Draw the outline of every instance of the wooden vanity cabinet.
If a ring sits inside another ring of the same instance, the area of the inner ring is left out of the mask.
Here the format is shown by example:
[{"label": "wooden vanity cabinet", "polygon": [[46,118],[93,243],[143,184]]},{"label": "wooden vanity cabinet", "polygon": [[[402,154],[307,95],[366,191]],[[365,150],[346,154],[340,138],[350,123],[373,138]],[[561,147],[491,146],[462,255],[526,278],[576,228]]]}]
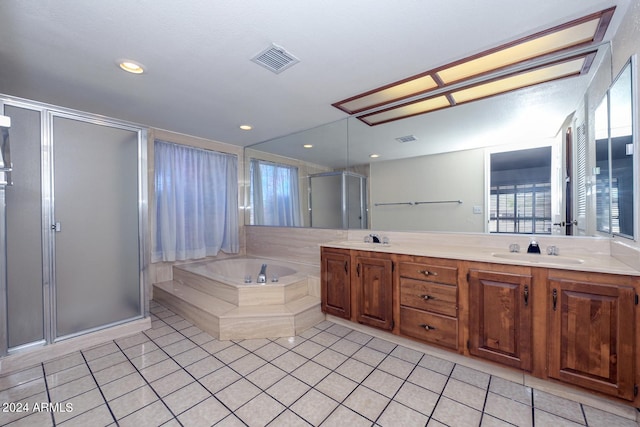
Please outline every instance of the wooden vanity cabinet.
[{"label": "wooden vanity cabinet", "polygon": [[354,251],[354,267],[352,271],[353,287],[353,307],[355,314],[355,320],[360,323],[385,330],[393,330],[393,262],[389,254],[368,252],[362,252]]},{"label": "wooden vanity cabinet", "polygon": [[321,250],[321,308],[324,313],[347,319],[351,318],[351,250],[322,247]]},{"label": "wooden vanity cabinet", "polygon": [[635,288],[631,277],[588,273],[549,270],[547,295],[548,330],[548,377],[628,400],[634,400],[636,378],[635,353],[635,342],[636,326],[635,306],[637,302]]},{"label": "wooden vanity cabinet", "polygon": [[411,261],[399,261],[399,318],[399,328],[400,334],[455,350],[458,350],[458,270],[456,261],[418,257],[414,257]]},{"label": "wooden vanity cabinet", "polygon": [[524,267],[497,265],[485,265],[479,268],[471,267],[468,272],[469,298],[469,339],[468,348],[470,354],[527,371],[532,371],[532,339],[533,335],[532,324],[532,276],[529,268]]}]

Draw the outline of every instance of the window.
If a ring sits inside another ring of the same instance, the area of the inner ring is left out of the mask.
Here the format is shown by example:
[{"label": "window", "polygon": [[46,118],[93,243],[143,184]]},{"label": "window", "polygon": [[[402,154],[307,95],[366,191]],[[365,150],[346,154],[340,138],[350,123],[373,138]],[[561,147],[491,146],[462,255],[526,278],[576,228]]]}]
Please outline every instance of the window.
[{"label": "window", "polygon": [[237,156],[213,151],[189,147],[155,140],[155,212],[156,216],[155,235],[155,243],[152,261],[170,261],[202,258],[208,256],[214,256],[221,250],[228,253],[239,253]]},{"label": "window", "polygon": [[492,153],[491,158],[490,208],[489,231],[495,233],[550,234],[552,229],[551,207],[551,147],[546,147],[502,153]]},{"label": "window", "polygon": [[278,226],[301,226],[302,224],[299,194],[298,173],[297,167],[254,159],[250,163],[250,177],[251,183],[250,204],[253,208],[250,215],[252,224]]}]

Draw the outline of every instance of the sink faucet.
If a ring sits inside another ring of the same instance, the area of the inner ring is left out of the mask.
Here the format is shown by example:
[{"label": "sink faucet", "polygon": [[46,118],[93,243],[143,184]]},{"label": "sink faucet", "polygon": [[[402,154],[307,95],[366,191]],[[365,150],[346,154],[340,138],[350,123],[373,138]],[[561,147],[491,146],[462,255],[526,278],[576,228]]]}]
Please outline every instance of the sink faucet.
[{"label": "sink faucet", "polygon": [[541,253],[539,245],[537,241],[532,239],[530,242],[529,247],[528,245],[527,253],[532,253],[539,254]]},{"label": "sink faucet", "polygon": [[267,264],[262,264],[260,272],[258,275],[257,279],[257,283],[266,283],[266,274]]},{"label": "sink faucet", "polygon": [[373,243],[381,243],[381,241],[379,235],[375,234],[370,234],[372,244]]}]

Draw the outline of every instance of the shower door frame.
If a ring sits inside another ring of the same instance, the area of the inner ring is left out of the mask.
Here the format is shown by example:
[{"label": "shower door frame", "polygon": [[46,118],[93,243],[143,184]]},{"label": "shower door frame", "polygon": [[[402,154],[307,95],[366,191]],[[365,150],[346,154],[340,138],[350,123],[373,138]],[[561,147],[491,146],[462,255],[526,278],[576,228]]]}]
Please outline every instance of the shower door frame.
[{"label": "shower door frame", "polygon": [[[150,236],[148,229],[148,165],[147,146],[148,130],[144,126],[98,115],[0,94],[0,114],[4,112],[5,105],[40,112],[41,124],[41,185],[42,267],[43,281],[42,285],[44,318],[43,339],[11,348],[8,347],[8,321],[6,314],[0,317],[0,338],[0,357],[17,353],[25,350],[50,344],[147,317],[149,313],[148,288],[148,279]],[[55,225],[54,175],[53,142],[53,118],[62,118],[135,132],[137,136],[137,185],[139,289],[140,302],[138,316],[59,337],[56,330],[56,320],[55,230],[51,228]],[[6,274],[0,280],[0,291],[6,305],[8,284]],[[6,248],[1,253],[6,261]],[[2,240],[0,244],[6,244],[6,234]]]}]

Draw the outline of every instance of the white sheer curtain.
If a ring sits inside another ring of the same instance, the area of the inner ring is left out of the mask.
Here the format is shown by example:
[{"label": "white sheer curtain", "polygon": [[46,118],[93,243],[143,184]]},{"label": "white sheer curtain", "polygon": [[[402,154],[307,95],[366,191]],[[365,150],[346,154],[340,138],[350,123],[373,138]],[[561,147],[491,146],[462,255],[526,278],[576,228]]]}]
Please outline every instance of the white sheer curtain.
[{"label": "white sheer curtain", "polygon": [[214,256],[221,250],[228,253],[239,253],[237,156],[155,140],[155,193],[156,235],[152,261],[171,261],[202,258],[206,256]]},{"label": "white sheer curtain", "polygon": [[252,159],[250,165],[251,187],[251,205],[253,209],[253,224],[258,225],[285,226],[302,226],[299,192],[298,177],[298,167]]}]

